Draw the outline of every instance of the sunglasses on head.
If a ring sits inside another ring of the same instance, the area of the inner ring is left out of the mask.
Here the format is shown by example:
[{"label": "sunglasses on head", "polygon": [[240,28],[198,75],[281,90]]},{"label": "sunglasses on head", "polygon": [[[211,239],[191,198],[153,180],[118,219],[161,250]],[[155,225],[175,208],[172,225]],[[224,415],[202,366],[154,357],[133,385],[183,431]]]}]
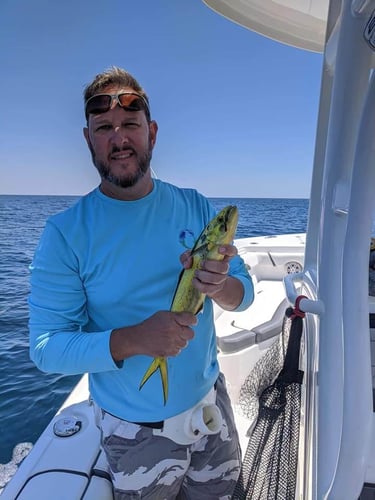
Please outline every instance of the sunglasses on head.
[{"label": "sunglasses on head", "polygon": [[148,104],[145,98],[139,94],[132,92],[126,92],[118,94],[96,94],[87,100],[85,106],[85,112],[87,121],[89,114],[101,114],[107,112],[112,106],[113,101],[115,100],[119,106],[123,108],[127,111],[145,111],[147,119],[150,120],[150,112]]}]

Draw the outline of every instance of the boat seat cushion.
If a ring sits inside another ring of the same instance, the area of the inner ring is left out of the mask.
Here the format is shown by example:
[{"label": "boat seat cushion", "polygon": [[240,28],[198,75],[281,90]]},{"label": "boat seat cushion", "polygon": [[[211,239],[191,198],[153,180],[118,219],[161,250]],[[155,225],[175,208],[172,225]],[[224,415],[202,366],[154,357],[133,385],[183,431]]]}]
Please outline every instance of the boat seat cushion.
[{"label": "boat seat cushion", "polygon": [[103,477],[93,476],[90,481],[89,485],[82,499],[83,500],[113,500],[113,494],[112,483],[107,478]]},{"label": "boat seat cushion", "polygon": [[223,311],[216,319],[217,339],[217,345],[221,352],[225,354],[234,353],[265,341],[278,335],[281,331],[282,322],[288,303],[285,294],[284,286],[282,281],[273,281],[263,280],[255,284],[254,291],[255,291],[253,304],[246,310],[242,312]]},{"label": "boat seat cushion", "polygon": [[89,485],[82,499],[83,500],[113,500],[113,490],[111,478],[109,469],[109,465],[106,458],[105,453],[101,451],[95,464],[91,472],[91,477]]}]

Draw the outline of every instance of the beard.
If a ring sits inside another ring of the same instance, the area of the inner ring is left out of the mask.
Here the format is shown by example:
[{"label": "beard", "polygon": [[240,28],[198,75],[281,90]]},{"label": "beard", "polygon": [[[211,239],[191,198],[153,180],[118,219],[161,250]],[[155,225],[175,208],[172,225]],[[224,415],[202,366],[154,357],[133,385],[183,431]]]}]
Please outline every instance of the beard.
[{"label": "beard", "polygon": [[[112,184],[122,188],[126,188],[133,187],[146,173],[150,167],[152,156],[152,148],[151,139],[149,139],[148,148],[141,154],[138,153],[132,148],[128,146],[123,150],[131,149],[137,160],[137,168],[135,172],[130,174],[129,173],[119,176],[114,175],[108,163],[97,159],[93,149],[90,145],[90,150],[93,162],[102,180],[106,180]],[[123,151],[119,147],[114,147],[111,154]]]}]

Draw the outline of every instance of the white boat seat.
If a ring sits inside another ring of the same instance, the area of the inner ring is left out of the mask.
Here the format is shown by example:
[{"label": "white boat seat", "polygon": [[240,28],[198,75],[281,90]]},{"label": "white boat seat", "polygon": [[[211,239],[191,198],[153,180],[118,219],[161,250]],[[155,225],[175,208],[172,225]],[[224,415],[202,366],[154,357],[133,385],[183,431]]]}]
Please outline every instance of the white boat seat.
[{"label": "white boat seat", "polygon": [[279,305],[270,321],[268,321],[250,330],[241,330],[225,337],[217,337],[217,344],[220,350],[223,354],[227,354],[237,352],[247,348],[253,345],[262,343],[271,338],[275,337],[281,333],[282,322],[288,305],[288,302],[285,298]]},{"label": "white boat seat", "polygon": [[224,337],[217,337],[217,346],[221,353],[226,354],[237,352],[252,346],[256,344],[256,333],[250,330],[243,330]]},{"label": "white boat seat", "polygon": [[285,315],[285,312],[289,305],[288,299],[284,299],[279,305],[270,321],[266,322],[252,329],[256,334],[256,343],[260,343],[271,338],[276,336],[281,333],[283,319]]},{"label": "white boat seat", "polygon": [[25,486],[17,497],[18,500],[29,500],[33,499],[44,500],[66,500],[66,485],[69,484],[69,490],[74,492],[74,498],[85,500],[113,500],[113,488],[107,462],[104,453],[101,452],[92,469],[88,474],[75,470],[66,470],[62,469],[50,470],[39,472],[29,479]]},{"label": "white boat seat", "polygon": [[217,343],[219,350],[224,354],[234,353],[263,342],[278,335],[281,331],[282,321],[288,304],[285,294],[283,283],[280,281],[269,281],[263,280],[255,284],[254,290],[255,292],[254,302],[246,311],[240,312],[234,312],[224,311],[216,318]]},{"label": "white boat seat", "polygon": [[96,462],[91,471],[91,475],[89,484],[85,493],[83,497],[82,495],[82,500],[113,500],[113,491],[111,477],[109,471],[109,467],[105,455],[103,451],[101,451]]},{"label": "white boat seat", "polygon": [[74,491],[77,498],[81,498],[88,483],[88,478],[84,475],[56,470],[55,472],[51,470],[34,476],[30,479],[17,497],[17,500],[29,500],[33,499],[44,500],[65,500],[66,498],[67,485],[69,485],[69,491]]},{"label": "white boat seat", "polygon": [[83,500],[113,500],[113,494],[112,483],[106,478],[96,476],[92,476],[88,487],[82,499]]}]

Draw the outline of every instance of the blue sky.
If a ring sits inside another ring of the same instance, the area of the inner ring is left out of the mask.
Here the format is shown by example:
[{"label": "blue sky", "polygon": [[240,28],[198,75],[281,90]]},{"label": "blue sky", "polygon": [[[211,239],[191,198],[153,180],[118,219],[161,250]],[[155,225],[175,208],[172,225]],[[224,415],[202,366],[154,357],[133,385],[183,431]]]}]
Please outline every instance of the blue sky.
[{"label": "blue sky", "polygon": [[152,166],[159,178],[183,186],[194,187],[209,197],[309,197],[313,158],[322,62],[321,55],[282,45],[254,33],[216,14],[200,0],[67,0],[60,2],[45,0],[3,0],[0,4],[0,49],[1,72],[0,87],[3,100],[0,117],[1,136],[0,149],[0,194],[85,194],[96,186],[99,180],[82,135],[84,120],[82,97],[83,88],[98,73],[112,65],[123,67],[133,73],[149,95],[152,114],[159,126],[158,140],[154,152]]}]

